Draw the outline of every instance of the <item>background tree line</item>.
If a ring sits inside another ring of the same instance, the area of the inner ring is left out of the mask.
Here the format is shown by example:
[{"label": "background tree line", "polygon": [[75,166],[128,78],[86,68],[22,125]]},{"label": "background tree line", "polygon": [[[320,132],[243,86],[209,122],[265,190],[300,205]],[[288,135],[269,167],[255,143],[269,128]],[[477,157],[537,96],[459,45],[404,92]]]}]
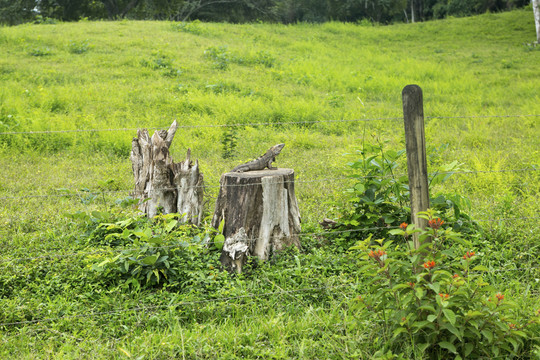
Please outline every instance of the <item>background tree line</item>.
[{"label": "background tree line", "polygon": [[530,0],[0,0],[0,23],[10,25],[33,21],[46,21],[52,19],[63,21],[75,21],[85,18],[93,20],[104,19],[141,19],[187,21],[196,19],[207,21],[238,23],[260,21],[288,23],[338,21],[355,22],[365,20],[381,23],[402,22],[413,22],[441,18],[448,16],[465,16],[482,13],[489,11],[493,12],[506,10],[527,5]]}]

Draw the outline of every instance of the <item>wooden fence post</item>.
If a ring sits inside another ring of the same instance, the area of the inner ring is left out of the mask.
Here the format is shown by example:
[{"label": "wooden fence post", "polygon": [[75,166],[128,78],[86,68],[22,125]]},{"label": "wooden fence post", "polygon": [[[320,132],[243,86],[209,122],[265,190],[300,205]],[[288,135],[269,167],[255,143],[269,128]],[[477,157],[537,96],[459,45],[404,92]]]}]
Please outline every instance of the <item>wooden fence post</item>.
[{"label": "wooden fence post", "polygon": [[[402,92],[406,145],[407,162],[411,204],[411,221],[418,228],[426,228],[427,224],[427,220],[418,217],[418,212],[427,210],[429,206],[429,194],[427,170],[427,164],[425,140],[424,128],[423,97],[421,88],[417,85],[407,85]],[[416,232],[413,237],[414,246],[417,250],[420,245],[418,234]]]}]

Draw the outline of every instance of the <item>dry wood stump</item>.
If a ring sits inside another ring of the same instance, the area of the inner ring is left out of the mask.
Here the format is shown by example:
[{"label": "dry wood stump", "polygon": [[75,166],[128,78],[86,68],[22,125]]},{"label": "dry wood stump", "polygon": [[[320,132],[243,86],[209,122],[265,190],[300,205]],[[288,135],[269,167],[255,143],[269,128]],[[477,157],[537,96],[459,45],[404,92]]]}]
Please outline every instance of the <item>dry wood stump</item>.
[{"label": "dry wood stump", "polygon": [[272,253],[292,245],[300,248],[299,234],[301,229],[301,219],[294,189],[294,169],[273,169],[243,172],[230,172],[223,175],[220,181],[220,189],[212,222],[213,227],[218,228],[222,220],[224,220],[223,234],[225,238],[221,259],[223,266],[231,271],[241,272],[242,267],[248,255],[257,257],[262,260],[267,260]]},{"label": "dry wood stump", "polygon": [[190,158],[192,152],[188,148],[186,160],[179,163],[175,163],[169,153],[169,149],[176,133],[178,125],[175,119],[168,130],[156,131],[151,138],[147,129],[139,129],[136,136],[132,141],[131,159],[135,183],[134,197],[139,200],[139,209],[151,219],[160,212],[166,214],[179,212],[182,216],[180,221],[199,225],[201,221],[203,202],[203,176],[200,171],[198,161],[192,162]]}]

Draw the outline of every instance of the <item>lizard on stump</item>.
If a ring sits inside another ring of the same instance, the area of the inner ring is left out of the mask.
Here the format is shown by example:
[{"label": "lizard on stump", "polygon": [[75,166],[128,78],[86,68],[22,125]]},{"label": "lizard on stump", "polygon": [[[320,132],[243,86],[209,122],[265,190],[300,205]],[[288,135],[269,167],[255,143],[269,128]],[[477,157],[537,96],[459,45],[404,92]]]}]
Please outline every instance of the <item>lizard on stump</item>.
[{"label": "lizard on stump", "polygon": [[285,144],[277,144],[269,149],[265,154],[256,159],[241,165],[236,166],[231,172],[241,172],[258,170],[262,170],[266,168],[273,170],[277,168],[272,167],[272,162],[276,161],[275,159],[277,155],[279,155]]}]

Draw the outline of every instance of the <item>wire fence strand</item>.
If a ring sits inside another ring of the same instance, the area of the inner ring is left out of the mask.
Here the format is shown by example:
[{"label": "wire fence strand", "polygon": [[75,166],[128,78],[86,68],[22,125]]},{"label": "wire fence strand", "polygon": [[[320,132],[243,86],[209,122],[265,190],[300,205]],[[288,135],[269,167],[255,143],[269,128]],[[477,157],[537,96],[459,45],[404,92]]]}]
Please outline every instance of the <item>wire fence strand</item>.
[{"label": "wire fence strand", "polygon": [[30,320],[0,323],[0,326],[9,326],[47,322],[55,321],[65,319],[72,319],[92,317],[120,314],[128,312],[135,312],[167,308],[175,308],[181,306],[194,305],[212,302],[222,302],[234,300],[248,299],[283,294],[291,294],[312,291],[340,288],[347,286],[351,287],[359,284],[343,284],[341,285],[316,287],[288,290],[284,290],[274,291],[257,294],[250,294],[217,298],[206,299],[190,301],[185,301],[169,304],[145,306],[142,306],[125,309],[120,309],[109,311],[93,312],[78,314],[58,316],[58,317],[45,318]]},{"label": "wire fence strand", "polygon": [[[134,251],[140,250],[140,247],[120,247],[114,249],[87,251],[81,251],[59,254],[48,254],[32,257],[8,258],[0,258],[0,264],[13,262],[42,260],[47,259],[51,260],[60,258],[106,254],[111,254]],[[398,229],[400,226],[372,226],[374,227],[355,228],[351,229],[337,230],[333,229],[328,231],[321,232],[301,233],[294,233],[289,236],[293,237],[322,237],[333,236],[343,234],[352,234],[361,232],[365,232],[377,230],[385,230]],[[492,222],[534,220],[540,220],[540,217],[515,217],[511,218],[486,219],[470,220],[463,220],[452,222],[446,222],[447,225],[482,222]],[[178,243],[173,245],[157,246],[150,246],[149,249],[156,250],[164,250],[178,248],[182,246]],[[208,246],[213,244],[215,240],[209,239],[209,240],[197,242],[196,244],[202,246]],[[249,245],[261,240],[259,238],[251,237],[244,240]],[[184,244],[193,243],[192,238],[184,238],[179,240]],[[269,239],[280,238],[280,236],[270,236]],[[19,249],[19,251],[24,250],[31,250],[29,249]]]},{"label": "wire fence strand", "polygon": [[[131,193],[135,192],[134,188],[113,190],[105,190],[75,189],[63,188],[54,191],[61,191],[65,193],[57,194],[38,194],[26,195],[8,196],[0,197],[0,200],[14,200],[28,198],[70,197],[93,194],[93,195],[106,194]],[[337,177],[330,177],[318,179],[304,180],[287,180],[279,181],[280,184],[292,183],[297,184],[303,184],[338,181],[353,181],[357,179],[379,178],[380,179],[397,178],[405,176],[409,176],[405,173],[400,174],[384,175],[356,175]],[[427,174],[432,177],[439,175],[458,175],[462,174],[466,175],[496,173],[521,172],[532,172],[540,170],[534,167],[515,169],[493,170],[455,171],[435,172]],[[243,187],[260,186],[260,183],[252,183],[250,184],[230,184],[200,185],[186,186],[181,189],[190,189],[201,188],[205,189],[216,188],[224,188]],[[160,188],[154,188],[146,191],[173,191],[178,190],[178,187],[164,187]]]},{"label": "wire fence strand", "polygon": [[[314,124],[319,123],[361,122],[380,121],[390,121],[403,120],[402,116],[398,117],[359,118],[353,119],[329,119],[305,121],[268,122],[249,123],[229,124],[186,125],[178,125],[177,128],[189,129],[196,128],[219,128],[234,127],[257,126],[288,125]],[[122,128],[83,129],[49,130],[23,131],[8,131],[0,132],[0,135],[11,135],[52,134],[73,133],[96,132],[132,131],[134,131],[145,128],[149,130],[167,130],[169,126],[156,126],[154,127]],[[426,116],[425,119],[470,119],[505,118],[528,117],[540,117],[540,114],[531,114],[515,115],[482,115],[460,116]]]}]

